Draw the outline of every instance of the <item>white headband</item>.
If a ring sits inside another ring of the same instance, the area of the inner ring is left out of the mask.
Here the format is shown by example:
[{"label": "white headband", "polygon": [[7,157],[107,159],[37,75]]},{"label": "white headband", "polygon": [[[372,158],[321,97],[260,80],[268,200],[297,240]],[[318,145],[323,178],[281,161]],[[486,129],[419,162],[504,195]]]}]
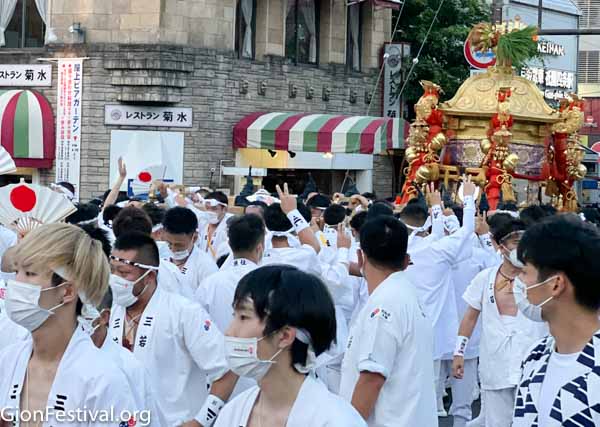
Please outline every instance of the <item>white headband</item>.
[{"label": "white headband", "polygon": [[153,225],[152,232],[153,233],[154,233],[159,231],[164,228],[162,224],[158,224],[154,226]]},{"label": "white headband", "polygon": [[89,224],[96,223],[98,219],[96,218],[92,218],[92,219],[81,221],[76,224],[81,225],[85,225]]},{"label": "white headband", "polygon": [[68,189],[60,185],[53,183],[49,186],[51,186],[51,188],[57,190],[65,195],[70,201],[74,199],[75,196],[73,192],[72,192]]},{"label": "white headband", "polygon": [[205,204],[210,206],[212,207],[221,206],[228,207],[228,205],[219,201],[215,199],[205,199],[204,202]]},{"label": "white headband", "polygon": [[286,231],[270,231],[273,237],[286,237],[293,236],[294,228],[294,226]]},{"label": "white headband", "polygon": [[314,351],[310,334],[307,330],[300,328],[296,328],[296,338],[301,342],[308,345],[307,355],[305,364],[303,365],[299,363],[294,364],[294,368],[299,372],[303,374],[307,374],[312,371],[316,368],[317,361],[317,357]]},{"label": "white headband", "polygon": [[405,223],[404,224],[411,232],[417,234],[421,232],[427,231],[431,226],[432,224],[432,220],[430,215],[425,222],[421,227],[417,227],[409,225]]}]

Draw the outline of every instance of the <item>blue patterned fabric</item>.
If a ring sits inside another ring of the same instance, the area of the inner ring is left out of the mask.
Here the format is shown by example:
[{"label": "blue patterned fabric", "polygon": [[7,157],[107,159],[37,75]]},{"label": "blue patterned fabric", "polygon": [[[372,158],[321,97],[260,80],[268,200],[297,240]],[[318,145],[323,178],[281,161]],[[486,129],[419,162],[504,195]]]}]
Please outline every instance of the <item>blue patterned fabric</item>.
[{"label": "blue patterned fabric", "polygon": [[550,415],[551,424],[544,426],[539,426],[537,405],[547,369],[550,356],[555,346],[555,339],[549,336],[540,341],[532,350],[523,362],[521,379],[518,387],[513,418],[513,427],[556,427],[560,426],[571,427],[600,427],[600,331],[598,331],[584,348],[576,360],[585,367],[585,373],[562,386],[555,398]]}]

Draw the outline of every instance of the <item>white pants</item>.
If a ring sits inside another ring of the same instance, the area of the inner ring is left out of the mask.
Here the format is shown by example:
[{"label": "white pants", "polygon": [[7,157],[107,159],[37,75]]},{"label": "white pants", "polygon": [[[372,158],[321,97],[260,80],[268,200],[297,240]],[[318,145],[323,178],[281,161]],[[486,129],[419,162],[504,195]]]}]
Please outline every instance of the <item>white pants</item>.
[{"label": "white pants", "polygon": [[445,380],[447,376],[447,367],[443,360],[434,360],[434,384],[433,384],[437,400],[437,407],[438,411],[444,410],[443,399],[444,386]]},{"label": "white pants", "polygon": [[512,387],[496,390],[482,390],[482,392],[485,396],[485,427],[511,427],[512,423],[512,418],[515,399],[516,387]]},{"label": "white pants", "polygon": [[464,360],[464,375],[462,381],[451,377],[452,372],[452,360],[435,361],[436,387],[436,393],[438,404],[438,410],[443,409],[443,396],[446,378],[450,376],[451,378],[450,382],[452,393],[452,402],[449,413],[454,417],[453,427],[464,427],[468,421],[472,419],[472,410],[473,394],[477,381],[478,358],[473,358]]},{"label": "white pants", "polygon": [[477,418],[474,419],[466,423],[466,427],[485,427],[485,395],[482,391],[480,397],[481,408],[480,406],[480,412]]},{"label": "white pants", "polygon": [[[464,360],[464,372],[463,379],[451,378],[452,404],[449,412],[454,418],[453,427],[462,427],[466,426],[467,421],[470,421],[472,417],[472,412],[473,392],[476,386],[477,380],[478,358],[473,358]],[[447,361],[451,371],[451,361]]]}]

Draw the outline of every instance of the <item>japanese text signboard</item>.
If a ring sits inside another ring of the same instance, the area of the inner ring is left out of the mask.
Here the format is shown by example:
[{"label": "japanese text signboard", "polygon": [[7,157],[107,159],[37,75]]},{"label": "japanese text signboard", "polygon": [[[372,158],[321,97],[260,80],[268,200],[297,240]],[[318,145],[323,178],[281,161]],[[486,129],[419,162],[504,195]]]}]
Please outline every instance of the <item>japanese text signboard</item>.
[{"label": "japanese text signboard", "polygon": [[52,64],[0,64],[0,86],[4,87],[9,86],[27,87],[42,86],[51,86],[52,70]]},{"label": "japanese text signboard", "polygon": [[154,126],[155,127],[192,127],[192,108],[158,107],[154,107],[131,105],[105,105],[105,124],[112,125]]},{"label": "japanese text signboard", "polygon": [[79,196],[81,140],[83,65],[83,59],[59,59],[58,64],[58,87],[57,91],[56,128],[56,182],[67,181],[75,186],[77,201]]}]

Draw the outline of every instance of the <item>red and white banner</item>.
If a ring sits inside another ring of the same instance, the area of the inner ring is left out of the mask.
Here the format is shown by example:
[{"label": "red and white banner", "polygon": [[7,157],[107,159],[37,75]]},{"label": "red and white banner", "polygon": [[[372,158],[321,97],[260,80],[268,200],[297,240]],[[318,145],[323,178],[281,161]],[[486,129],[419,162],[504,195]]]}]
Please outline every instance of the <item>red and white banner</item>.
[{"label": "red and white banner", "polygon": [[83,58],[75,58],[71,59],[58,59],[58,79],[56,121],[56,182],[66,181],[74,185],[76,191],[74,199],[79,200],[81,139],[82,109]]}]

